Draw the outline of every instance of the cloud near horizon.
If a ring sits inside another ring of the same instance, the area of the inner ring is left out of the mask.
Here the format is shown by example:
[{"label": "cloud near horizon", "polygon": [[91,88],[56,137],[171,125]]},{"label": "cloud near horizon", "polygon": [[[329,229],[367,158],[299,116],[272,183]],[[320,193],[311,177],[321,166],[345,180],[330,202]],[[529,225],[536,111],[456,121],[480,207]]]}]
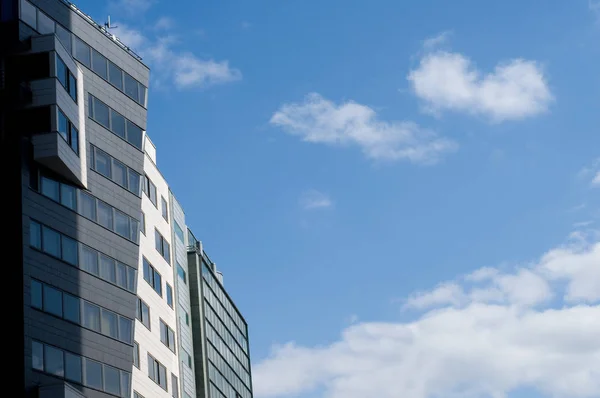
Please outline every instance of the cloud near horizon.
[{"label": "cloud near horizon", "polygon": [[336,104],[317,93],[310,93],[300,102],[283,104],[271,117],[270,124],[280,127],[288,134],[298,136],[304,141],[338,147],[353,146],[360,148],[366,157],[376,160],[389,161],[403,160],[423,164],[433,164],[439,161],[444,155],[457,150],[458,146],[454,141],[439,136],[432,131],[425,129],[410,121],[389,121],[381,120],[375,111],[370,107],[351,101]]},{"label": "cloud near horizon", "polygon": [[553,398],[592,398],[600,395],[600,233],[591,231],[580,231],[564,244],[548,251],[528,266],[517,265],[513,268],[482,268],[455,280],[442,283],[430,291],[416,293],[405,300],[404,307],[414,319],[404,322],[364,322],[353,324],[342,331],[338,341],[325,346],[305,346],[292,342],[274,346],[269,356],[253,365],[253,383],[256,398],[286,398],[323,389],[326,398],[470,398],[507,397],[514,389],[529,388]]},{"label": "cloud near horizon", "polygon": [[417,67],[409,72],[407,78],[415,95],[422,101],[426,110],[435,114],[445,111],[452,111],[484,116],[494,122],[501,122],[511,120],[518,120],[538,115],[546,111],[553,100],[553,96],[547,83],[547,79],[542,68],[538,62],[519,58],[499,62],[491,72],[484,72],[478,69],[468,57],[459,53],[442,50],[438,47],[447,41],[449,33],[445,32],[437,36],[424,41],[424,51]]}]

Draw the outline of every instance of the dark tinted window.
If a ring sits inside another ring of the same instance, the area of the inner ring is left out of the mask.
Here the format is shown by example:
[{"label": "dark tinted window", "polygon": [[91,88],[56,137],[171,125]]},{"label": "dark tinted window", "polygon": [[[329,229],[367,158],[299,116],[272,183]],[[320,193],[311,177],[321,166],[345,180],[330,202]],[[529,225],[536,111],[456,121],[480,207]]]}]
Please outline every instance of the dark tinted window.
[{"label": "dark tinted window", "polygon": [[143,133],[141,128],[131,122],[131,121],[127,120],[127,141],[129,142],[136,147],[140,149],[142,148],[142,139]]},{"label": "dark tinted window", "polygon": [[94,112],[93,116],[96,121],[108,129],[110,128],[109,121],[109,107],[101,101],[92,96],[94,103]]},{"label": "dark tinted window", "polygon": [[123,86],[122,70],[117,66],[113,63],[109,61],[108,63],[109,65],[109,79],[110,83],[117,87],[118,89],[122,90]]},{"label": "dark tinted window", "polygon": [[89,68],[91,66],[91,62],[90,47],[85,43],[78,38],[79,37],[74,36],[74,55],[77,60]]},{"label": "dark tinted window", "polygon": [[111,114],[112,130],[115,134],[124,139],[126,138],[125,127],[125,119],[122,115],[117,112],[113,110],[111,110]]},{"label": "dark tinted window", "polygon": [[96,51],[97,50],[92,49],[92,70],[102,77],[103,79],[108,80],[107,59],[102,55]]},{"label": "dark tinted window", "polygon": [[124,91],[126,95],[127,95],[133,99],[137,102],[139,101],[139,93],[138,82],[132,77],[128,74],[124,72],[125,89]]}]

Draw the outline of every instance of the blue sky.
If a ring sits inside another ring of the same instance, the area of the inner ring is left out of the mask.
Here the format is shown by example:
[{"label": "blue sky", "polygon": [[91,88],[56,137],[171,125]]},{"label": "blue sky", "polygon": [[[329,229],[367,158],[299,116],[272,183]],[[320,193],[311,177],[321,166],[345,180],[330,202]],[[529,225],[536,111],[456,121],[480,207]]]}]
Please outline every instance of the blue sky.
[{"label": "blue sky", "polygon": [[596,336],[600,333],[600,133],[600,5],[588,0],[483,2],[474,0],[401,2],[388,0],[178,1],[115,0],[98,2],[81,0],[76,3],[99,21],[109,14],[118,27],[113,32],[142,54],[152,69],[148,131],[158,149],[158,165],[185,209],[188,222],[225,275],[225,284],[249,322],[256,397],[346,398],[545,397],[600,397],[600,344]]}]

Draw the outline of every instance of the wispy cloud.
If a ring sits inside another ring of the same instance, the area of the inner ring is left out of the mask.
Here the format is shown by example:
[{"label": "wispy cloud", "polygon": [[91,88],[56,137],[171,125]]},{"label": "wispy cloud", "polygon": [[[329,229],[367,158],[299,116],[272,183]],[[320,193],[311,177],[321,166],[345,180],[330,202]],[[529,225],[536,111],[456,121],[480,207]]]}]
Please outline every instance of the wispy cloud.
[{"label": "wispy cloud", "polygon": [[415,95],[423,101],[427,110],[433,113],[439,113],[447,110],[485,116],[495,122],[522,119],[546,112],[553,98],[542,68],[537,62],[519,58],[498,63],[493,71],[485,73],[478,69],[467,56],[459,53],[439,50],[435,48],[448,40],[448,33],[424,41],[424,52],[417,67],[409,72],[407,78]]},{"label": "wispy cloud", "polygon": [[405,160],[416,163],[427,164],[436,163],[443,155],[457,150],[458,145],[450,139],[442,138],[432,131],[422,128],[415,123],[407,121],[382,121],[371,107],[351,101],[337,104],[316,93],[310,93],[302,102],[285,104],[269,119],[272,125],[281,127],[288,134],[301,137],[303,141],[334,146],[358,146],[368,158],[388,161]]},{"label": "wispy cloud", "polygon": [[[203,88],[214,85],[238,81],[243,77],[238,69],[230,67],[228,60],[217,61],[210,58],[202,58],[188,51],[179,49],[179,40],[177,36],[169,32],[150,38],[140,31],[119,23],[114,33],[127,45],[135,50],[153,67],[155,76],[159,85],[173,85],[178,89]],[[161,19],[154,26],[168,31],[172,25],[168,19]]]},{"label": "wispy cloud", "polygon": [[512,269],[485,268],[409,298],[414,317],[404,322],[358,322],[343,329],[338,340],[328,345],[307,346],[292,342],[274,346],[269,356],[253,365],[253,385],[256,396],[290,398],[319,389],[325,390],[323,395],[331,398],[398,397],[424,398],[443,397],[505,397],[518,388],[534,389],[543,396],[562,398],[590,398],[600,396],[600,339],[600,236],[586,240],[583,232],[580,240],[568,242],[547,252],[527,267],[516,266]]},{"label": "wispy cloud", "polygon": [[164,16],[155,21],[154,28],[156,30],[169,30],[173,29],[175,25],[175,21],[172,18]]},{"label": "wispy cloud", "polygon": [[437,35],[426,39],[423,42],[423,48],[428,51],[430,51],[443,45],[447,43],[453,33],[452,31],[444,31]]},{"label": "wispy cloud", "polygon": [[300,198],[299,202],[301,207],[306,210],[322,209],[329,208],[333,206],[333,202],[330,197],[326,194],[316,190],[312,189],[303,193]]},{"label": "wispy cloud", "polygon": [[589,182],[592,187],[600,187],[600,157],[599,157],[581,169],[577,174],[577,178],[584,181]]}]

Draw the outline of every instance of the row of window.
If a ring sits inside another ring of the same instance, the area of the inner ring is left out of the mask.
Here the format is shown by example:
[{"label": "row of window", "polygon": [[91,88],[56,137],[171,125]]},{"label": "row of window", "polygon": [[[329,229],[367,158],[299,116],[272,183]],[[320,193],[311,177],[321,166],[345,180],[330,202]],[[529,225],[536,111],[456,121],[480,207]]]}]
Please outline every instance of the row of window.
[{"label": "row of window", "polygon": [[87,387],[98,390],[117,396],[127,398],[130,396],[131,384],[131,374],[113,367],[67,351],[45,344],[36,341],[32,341],[32,368],[66,380],[81,384]]},{"label": "row of window", "polygon": [[155,229],[155,247],[156,249],[161,255],[170,266],[170,245],[164,237],[159,233],[157,229]]},{"label": "row of window", "polygon": [[141,105],[146,107],[147,88],[131,76],[90,46],[79,38],[74,35],[73,50],[74,58],[93,71],[116,88]]},{"label": "row of window", "polygon": [[143,131],[141,128],[94,96],[89,93],[88,114],[90,118],[110,131],[114,134],[141,150],[143,149],[142,140],[143,142]]},{"label": "row of window", "polygon": [[140,189],[141,175],[107,153],[92,145],[91,148],[91,165],[92,169],[134,194],[140,197]]},{"label": "row of window", "polygon": [[22,21],[29,25],[43,35],[46,34],[55,34],[70,54],[71,51],[71,33],[59,24],[46,15],[40,10],[39,10],[27,0],[20,0],[20,17]]},{"label": "row of window", "polygon": [[67,184],[61,183],[47,177],[41,177],[41,193],[45,196],[77,212],[84,217],[102,226],[135,243],[139,243],[139,221],[136,219],[120,211],[103,201],[96,198],[87,192],[78,189]]},{"label": "row of window", "polygon": [[133,325],[133,321],[127,318],[87,301],[35,280],[31,280],[31,306],[35,308],[77,324],[83,327],[132,345]]},{"label": "row of window", "polygon": [[213,327],[207,321],[206,326],[206,333],[207,339],[211,342],[230,369],[249,389],[250,385],[250,376],[247,370],[242,365],[240,361],[234,355],[227,345],[220,337]]},{"label": "row of window", "polygon": [[218,365],[212,362],[211,355],[215,355],[216,351],[212,350],[210,344],[207,344],[208,349],[209,361],[207,361],[208,365],[208,373],[209,379],[226,397],[245,398],[251,398],[251,392],[245,388],[239,382],[239,387],[242,389],[236,389],[230,382],[225,375],[220,372]]},{"label": "row of window", "polygon": [[236,357],[248,371],[250,368],[250,362],[248,356],[244,351],[238,340],[233,335],[209,304],[205,301],[204,303],[205,317],[211,324],[219,335],[233,352]]},{"label": "row of window", "polygon": [[74,75],[67,67],[65,63],[60,56],[56,53],[56,75],[58,80],[64,88],[76,104],[77,102],[77,80]]},{"label": "row of window", "polygon": [[225,309],[221,301],[218,300],[215,294],[212,290],[204,279],[203,286],[203,294],[205,299],[215,311],[217,315],[225,325],[229,331],[234,337],[246,354],[247,352],[248,344],[246,338],[242,334],[235,324],[230,315]]},{"label": "row of window", "polygon": [[163,344],[166,345],[169,349],[175,353],[176,351],[175,332],[160,318],[160,339]]},{"label": "row of window", "polygon": [[53,256],[96,276],[131,292],[135,293],[136,289],[137,273],[135,269],[119,262],[112,258],[57,231],[30,219],[30,246],[42,251],[47,254]]},{"label": "row of window", "polygon": [[214,292],[219,301],[220,301],[235,323],[244,336],[247,337],[247,326],[244,320],[240,316],[228,297],[224,291],[221,284],[217,281],[209,269],[207,264],[203,262],[202,271],[203,278],[206,280]]},{"label": "row of window", "polygon": [[228,348],[225,352],[220,349],[221,354],[233,365],[237,372],[238,362],[240,368],[244,368],[246,372],[249,371],[249,359],[238,344],[222,322],[217,316],[209,305],[205,301],[204,305],[205,315],[207,322],[207,328],[214,329],[215,335],[213,338],[213,342],[218,349],[222,341],[224,346]]},{"label": "row of window", "polygon": [[57,106],[57,127],[58,132],[68,144],[73,151],[77,154],[79,154],[79,132],[72,122],[70,121],[61,109]]}]

